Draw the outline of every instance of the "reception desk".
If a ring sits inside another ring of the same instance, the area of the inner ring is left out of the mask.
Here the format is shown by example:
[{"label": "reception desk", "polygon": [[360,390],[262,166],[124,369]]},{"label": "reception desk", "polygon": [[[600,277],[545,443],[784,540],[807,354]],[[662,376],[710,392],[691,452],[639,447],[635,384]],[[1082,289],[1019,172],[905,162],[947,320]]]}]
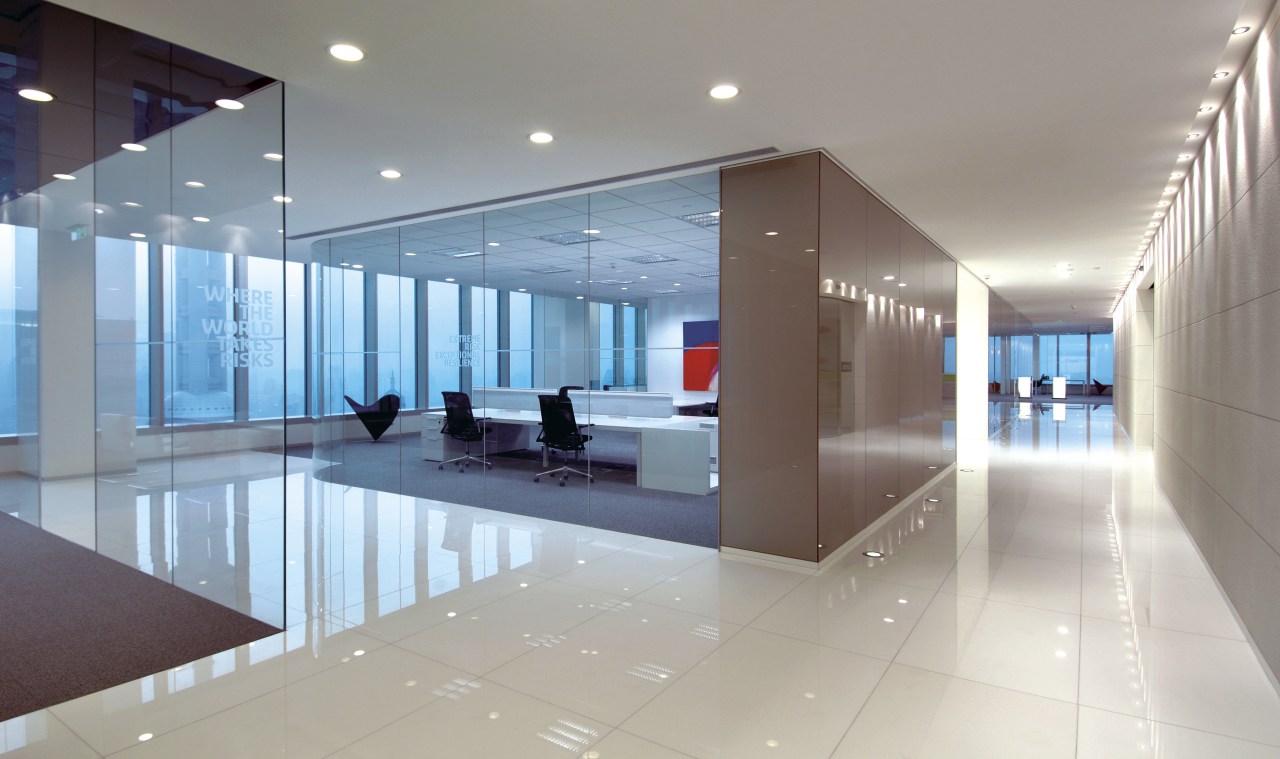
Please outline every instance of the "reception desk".
[{"label": "reception desk", "polygon": [[[596,430],[637,434],[637,487],[706,496],[718,490],[718,418],[701,418],[675,415],[671,395],[658,393],[604,392],[570,391],[578,424],[592,424]],[[539,394],[555,394],[554,390],[492,388],[477,390],[472,403],[484,398],[487,405],[473,409],[474,416],[493,428],[485,447],[486,453],[504,453],[528,448],[542,419],[536,400]],[[463,446],[440,432],[444,416],[443,410],[423,414],[422,453],[424,460],[441,461],[460,454]]]}]

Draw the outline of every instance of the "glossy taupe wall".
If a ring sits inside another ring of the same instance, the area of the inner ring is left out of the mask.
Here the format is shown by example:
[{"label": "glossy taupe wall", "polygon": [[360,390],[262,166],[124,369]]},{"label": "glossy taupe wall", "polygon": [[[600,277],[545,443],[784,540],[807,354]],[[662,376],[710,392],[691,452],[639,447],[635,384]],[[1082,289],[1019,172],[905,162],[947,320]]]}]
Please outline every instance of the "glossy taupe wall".
[{"label": "glossy taupe wall", "polygon": [[955,331],[956,263],[822,152],[814,152],[725,169],[722,173],[722,254],[721,541],[723,546],[807,561],[822,560],[954,460],[954,445],[943,442],[954,419],[954,406],[944,407],[943,340]]}]

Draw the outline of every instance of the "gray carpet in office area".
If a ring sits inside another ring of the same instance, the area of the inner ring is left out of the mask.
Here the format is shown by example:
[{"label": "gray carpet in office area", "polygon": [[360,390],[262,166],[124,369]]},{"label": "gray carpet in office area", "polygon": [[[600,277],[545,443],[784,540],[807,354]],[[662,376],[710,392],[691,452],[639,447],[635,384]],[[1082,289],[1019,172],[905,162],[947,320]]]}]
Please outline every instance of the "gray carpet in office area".
[{"label": "gray carpet in office area", "polygon": [[202,658],[280,632],[276,628],[174,586],[0,512],[0,668],[0,722]]},{"label": "gray carpet in office area", "polygon": [[[595,483],[588,485],[586,479],[573,474],[563,488],[555,478],[544,477],[536,484],[532,477],[543,469],[540,451],[533,450],[488,456],[493,466],[486,474],[476,463],[460,475],[452,464],[439,471],[438,463],[421,459],[419,436],[384,437],[380,442],[353,441],[319,452],[322,457],[339,463],[319,469],[315,476],[326,481],[584,525],[713,548],[719,545],[719,495],[697,496],[636,487],[636,450],[634,434],[601,432],[588,444]],[[311,446],[290,447],[289,455],[311,456]],[[587,459],[576,465],[570,465],[586,472]],[[561,456],[554,454],[553,467],[561,464]]]}]

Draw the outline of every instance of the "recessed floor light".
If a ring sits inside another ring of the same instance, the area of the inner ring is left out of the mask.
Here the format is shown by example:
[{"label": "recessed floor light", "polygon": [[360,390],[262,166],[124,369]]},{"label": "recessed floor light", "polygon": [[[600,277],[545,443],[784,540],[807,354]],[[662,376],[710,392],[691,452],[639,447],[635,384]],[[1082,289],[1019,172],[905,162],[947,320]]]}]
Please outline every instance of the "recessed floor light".
[{"label": "recessed floor light", "polygon": [[292,202],[292,198],[288,196],[281,195],[277,195],[272,198],[275,202],[288,204]]},{"label": "recessed floor light", "polygon": [[50,102],[54,100],[54,96],[46,91],[32,88],[25,88],[19,90],[18,94],[25,99],[37,102]]},{"label": "recessed floor light", "polygon": [[77,179],[74,175],[63,173],[56,173],[51,176],[57,179],[71,181]]},{"label": "recessed floor light", "polygon": [[145,233],[133,232],[129,236],[134,238],[141,239],[146,237]]},{"label": "recessed floor light", "polygon": [[403,174],[399,171],[394,169],[385,169],[379,172],[381,177],[388,179],[396,179],[400,178]]},{"label": "recessed floor light", "polygon": [[210,218],[202,216],[195,216],[191,218],[197,222],[206,223],[210,221]]},{"label": "recessed floor light", "polygon": [[872,550],[870,551],[866,551],[861,555],[871,558],[881,558],[885,555],[881,552]]},{"label": "recessed floor light", "polygon": [[737,96],[740,91],[738,87],[730,84],[721,84],[711,88],[707,93],[713,98],[723,100],[730,99]]},{"label": "recessed floor light", "polygon": [[245,108],[245,105],[237,100],[224,98],[216,100],[215,103],[218,107],[229,110],[241,110]]},{"label": "recessed floor light", "polygon": [[204,188],[207,186],[203,183],[198,181],[188,181],[184,183],[186,187],[195,188]]},{"label": "recessed floor light", "polygon": [[1251,27],[1245,26],[1237,27],[1232,31],[1232,35],[1239,35],[1244,34],[1250,31]]},{"label": "recessed floor light", "polygon": [[135,143],[122,143],[120,148],[134,152],[145,152],[148,147]]},{"label": "recessed floor light", "polygon": [[490,247],[499,247],[501,243],[495,242],[490,242],[486,244]]},{"label": "recessed floor light", "polygon": [[1214,79],[1220,79],[1228,77],[1231,73],[1227,71],[1218,71],[1213,76]]},{"label": "recessed floor light", "polygon": [[269,152],[263,154],[263,158],[270,161],[277,162],[283,161],[284,157],[283,155],[278,153]]},{"label": "recessed floor light", "polygon": [[531,142],[538,144],[546,144],[552,142],[554,139],[553,135],[547,132],[535,132],[530,134],[528,138]]},{"label": "recessed floor light", "polygon": [[346,43],[337,43],[329,46],[328,51],[330,55],[339,60],[350,62],[356,62],[361,60],[365,57],[365,53],[359,48],[353,45]]}]

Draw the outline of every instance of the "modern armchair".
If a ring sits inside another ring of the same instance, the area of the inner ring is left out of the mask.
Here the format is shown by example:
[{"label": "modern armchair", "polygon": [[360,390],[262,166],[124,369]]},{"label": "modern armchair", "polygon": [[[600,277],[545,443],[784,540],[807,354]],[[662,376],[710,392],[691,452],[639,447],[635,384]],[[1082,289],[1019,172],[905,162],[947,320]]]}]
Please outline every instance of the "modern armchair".
[{"label": "modern armchair", "polygon": [[567,454],[572,451],[577,455],[585,450],[585,444],[593,437],[582,433],[582,427],[591,425],[579,425],[576,420],[572,403],[567,397],[563,398],[557,395],[538,395],[542,424],[542,429],[536,440],[548,448],[560,451],[564,457],[564,463],[561,467],[534,475],[534,481],[538,482],[542,476],[553,475],[558,476],[560,486],[564,487],[569,473],[577,474],[588,478],[589,482],[594,482],[594,477],[588,473],[573,468],[568,465]]},{"label": "modern armchair", "polygon": [[344,395],[344,398],[371,436],[373,442],[377,442],[386,431],[393,424],[401,405],[401,400],[399,396],[394,394],[386,394],[372,404],[364,405],[358,403],[350,397]]},{"label": "modern armchair", "polygon": [[1112,390],[1112,385],[1102,383],[1096,379],[1092,379],[1092,383],[1094,387],[1096,395],[1102,395]]},{"label": "modern armchair", "polygon": [[474,416],[469,396],[462,392],[442,391],[445,404],[445,423],[440,432],[456,440],[464,443],[464,452],[462,456],[443,461],[439,464],[438,469],[443,469],[446,464],[456,464],[459,473],[464,472],[464,465],[469,467],[472,461],[482,464],[488,468],[492,468],[492,464],[482,457],[473,456],[470,452],[470,444],[484,440],[485,436],[492,431],[492,427],[479,425]]}]

